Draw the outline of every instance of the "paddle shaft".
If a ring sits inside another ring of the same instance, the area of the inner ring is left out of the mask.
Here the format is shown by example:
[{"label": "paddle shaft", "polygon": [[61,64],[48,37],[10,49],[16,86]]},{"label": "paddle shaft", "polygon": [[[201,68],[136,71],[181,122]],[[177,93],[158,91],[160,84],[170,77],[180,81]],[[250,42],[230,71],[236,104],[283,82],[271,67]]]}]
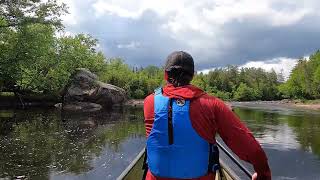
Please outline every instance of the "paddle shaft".
[{"label": "paddle shaft", "polygon": [[219,145],[220,150],[221,148],[222,150],[236,165],[251,179],[252,175],[250,171],[241,164],[230,152],[217,141],[216,140],[218,147]]}]

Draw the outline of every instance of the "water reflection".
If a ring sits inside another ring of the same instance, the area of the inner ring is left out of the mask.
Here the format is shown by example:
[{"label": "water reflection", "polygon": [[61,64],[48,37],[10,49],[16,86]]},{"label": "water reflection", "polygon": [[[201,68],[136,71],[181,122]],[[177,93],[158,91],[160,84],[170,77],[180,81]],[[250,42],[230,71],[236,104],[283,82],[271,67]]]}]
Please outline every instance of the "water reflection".
[{"label": "water reflection", "polygon": [[[13,178],[18,176],[35,179],[58,179],[61,177],[75,178],[80,179],[90,173],[99,171],[100,168],[101,173],[94,173],[95,177],[102,176],[108,179],[114,179],[115,173],[117,171],[121,172],[124,168],[134,156],[144,145],[144,136],[145,132],[142,122],[142,110],[128,109],[115,112],[104,112],[92,114],[61,114],[53,110],[38,110],[18,111],[12,112],[13,116],[0,116],[1,123],[0,130],[0,178],[8,177]],[[119,158],[124,160],[118,162]]]},{"label": "water reflection", "polygon": [[[0,110],[0,179],[6,177],[12,179],[18,176],[34,179],[115,179],[143,148],[145,141],[145,132],[142,120],[144,115],[142,109],[127,109],[110,112],[104,112],[89,114],[62,114],[58,111],[45,109],[33,109],[24,111],[14,110]],[[298,111],[280,107],[267,106],[263,107],[243,107],[235,107],[235,113],[247,124],[264,148],[268,156],[274,179],[319,179],[320,175],[320,113],[304,111]]]},{"label": "water reflection", "polygon": [[235,112],[247,125],[252,131],[262,145],[268,155],[269,160],[273,174],[273,179],[319,179],[320,175],[320,113],[315,112],[295,110],[282,108],[283,109],[272,108],[274,109],[257,108],[239,107],[235,108]]},{"label": "water reflection", "polygon": [[311,113],[307,111],[299,111],[289,110],[278,112],[274,112],[266,111],[262,109],[258,110],[257,109],[241,108],[236,108],[235,111],[248,126],[252,130],[256,137],[262,140],[262,143],[269,144],[281,144],[289,148],[297,149],[299,145],[303,150],[312,152],[320,157],[320,114],[315,113]]}]

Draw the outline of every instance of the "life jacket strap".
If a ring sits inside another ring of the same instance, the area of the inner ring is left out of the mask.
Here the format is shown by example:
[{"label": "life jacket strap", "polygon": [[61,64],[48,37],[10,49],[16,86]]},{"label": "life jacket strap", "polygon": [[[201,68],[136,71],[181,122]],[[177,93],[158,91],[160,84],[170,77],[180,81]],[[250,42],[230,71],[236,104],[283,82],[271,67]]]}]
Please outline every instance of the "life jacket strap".
[{"label": "life jacket strap", "polygon": [[[169,99],[168,116],[168,141],[169,145],[172,145],[173,143],[173,119],[172,121],[173,115],[172,115],[173,113],[173,109],[172,107],[173,103],[173,99],[171,98]],[[155,95],[158,95],[162,94],[162,87],[157,88],[154,92],[155,92]]]},{"label": "life jacket strap", "polygon": [[215,144],[211,144],[210,142],[209,146],[210,150],[209,154],[208,171],[208,173],[213,172],[217,172],[215,171],[220,170],[219,154],[219,150],[217,145]]},{"label": "life jacket strap", "polygon": [[145,148],[145,153],[142,167],[143,173],[142,180],[145,180],[147,175],[148,170],[149,168],[148,169],[147,155],[147,148]]},{"label": "life jacket strap", "polygon": [[173,102],[173,99],[170,98],[169,102],[168,117],[168,139],[169,145],[172,145],[174,141],[173,138],[173,110],[172,106]]}]

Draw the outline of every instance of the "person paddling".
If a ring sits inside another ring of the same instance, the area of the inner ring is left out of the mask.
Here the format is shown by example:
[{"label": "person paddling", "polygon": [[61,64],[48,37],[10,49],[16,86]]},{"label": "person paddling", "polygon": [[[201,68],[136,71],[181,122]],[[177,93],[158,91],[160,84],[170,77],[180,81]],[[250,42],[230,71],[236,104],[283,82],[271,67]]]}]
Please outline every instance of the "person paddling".
[{"label": "person paddling", "polygon": [[154,93],[146,97],[144,101],[144,112],[147,141],[146,149],[147,153],[148,171],[146,171],[146,180],[172,180],[176,179],[211,180],[215,178],[215,168],[212,156],[216,156],[214,145],[216,141],[214,136],[218,133],[227,146],[241,159],[252,164],[256,173],[253,174],[252,179],[257,180],[271,180],[271,173],[265,153],[250,131],[231,110],[223,101],[216,97],[209,95],[197,87],[190,84],[194,74],[194,62],[191,55],[183,51],[175,51],[168,56],[165,66],[164,78],[167,82],[165,86],[157,89]]}]

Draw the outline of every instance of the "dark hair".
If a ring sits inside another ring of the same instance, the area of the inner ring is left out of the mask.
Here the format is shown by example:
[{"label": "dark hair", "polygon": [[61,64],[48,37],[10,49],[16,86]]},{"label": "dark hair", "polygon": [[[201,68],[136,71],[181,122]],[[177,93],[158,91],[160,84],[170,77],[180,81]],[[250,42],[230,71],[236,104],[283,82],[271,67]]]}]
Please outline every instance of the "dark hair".
[{"label": "dark hair", "polygon": [[190,83],[193,78],[193,74],[191,74],[187,72],[182,69],[171,69],[170,71],[166,71],[168,76],[168,82],[174,85],[175,87],[187,85]]},{"label": "dark hair", "polygon": [[183,51],[175,51],[168,56],[165,67],[165,71],[167,72],[168,78],[168,82],[174,85],[175,86],[181,86],[186,85],[190,83],[193,77],[194,73],[194,63],[193,59],[191,55]]}]

